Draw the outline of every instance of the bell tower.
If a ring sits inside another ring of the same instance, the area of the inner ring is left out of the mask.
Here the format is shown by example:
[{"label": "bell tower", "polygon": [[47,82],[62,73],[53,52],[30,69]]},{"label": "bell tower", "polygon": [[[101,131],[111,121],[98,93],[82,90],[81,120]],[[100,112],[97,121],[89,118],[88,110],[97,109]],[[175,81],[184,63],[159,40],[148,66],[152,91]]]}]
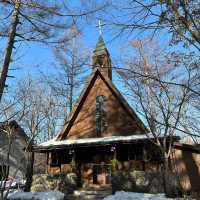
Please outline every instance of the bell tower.
[{"label": "bell tower", "polygon": [[102,35],[100,35],[97,42],[95,50],[93,52],[92,63],[93,69],[94,69],[98,68],[102,74],[111,80],[112,80],[112,72],[111,61],[109,53],[105,45]]}]

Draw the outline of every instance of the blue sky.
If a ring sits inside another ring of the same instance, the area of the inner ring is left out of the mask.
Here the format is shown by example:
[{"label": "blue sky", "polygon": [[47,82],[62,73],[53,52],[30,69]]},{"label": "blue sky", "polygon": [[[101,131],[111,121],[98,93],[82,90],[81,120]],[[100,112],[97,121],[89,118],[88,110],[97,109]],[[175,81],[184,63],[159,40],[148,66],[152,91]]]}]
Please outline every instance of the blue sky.
[{"label": "blue sky", "polygon": [[[17,61],[12,64],[11,68],[21,68],[18,70],[10,72],[10,75],[13,75],[17,78],[8,80],[8,84],[14,84],[28,74],[30,74],[34,77],[38,75],[38,71],[49,72],[54,69],[54,65],[55,61],[54,56],[51,49],[44,45],[33,43],[26,42],[21,44],[16,45],[18,52],[16,57],[21,57]],[[103,29],[103,36],[107,47],[114,62],[118,58],[123,55],[122,49],[128,45],[129,41],[138,37],[146,37],[150,32],[142,33],[141,35],[137,35],[137,33],[135,30],[130,36],[126,35],[122,37],[118,37],[113,40],[114,36],[117,31],[106,25]],[[92,50],[94,49],[99,35],[99,31],[96,26],[98,22],[97,18],[103,17],[109,21],[108,16],[107,18],[106,12],[101,12],[95,16],[95,18],[89,19],[87,23],[83,20],[79,20],[78,22],[82,29],[82,36],[85,49],[86,48]],[[89,1],[72,0],[65,3],[69,4],[73,8],[80,8],[84,6],[92,7],[92,4],[90,5]],[[119,0],[111,3],[116,3],[122,6],[128,5],[129,1],[125,0]],[[109,12],[115,12],[114,14],[122,19],[126,21],[126,17],[123,17],[123,13],[117,12],[111,9]],[[5,41],[0,40],[0,49],[5,50]],[[102,1],[97,0],[92,3],[102,5]],[[166,40],[166,34],[165,36],[162,34],[161,40]],[[127,50],[126,52],[123,52],[127,54]]]},{"label": "blue sky", "polygon": [[[12,85],[15,86],[17,82],[29,75],[36,78],[40,75],[40,70],[44,73],[48,73],[54,72],[55,68],[55,59],[53,54],[52,49],[44,45],[36,43],[30,43],[26,42],[18,45],[18,51],[16,57],[21,57],[11,65],[11,68],[21,68],[15,71],[10,71],[10,75],[14,75],[16,78],[12,79],[10,77],[6,83],[10,86]],[[113,40],[114,36],[113,31],[108,31],[107,26],[103,26],[103,37],[107,48],[110,53],[111,58],[114,62],[122,56],[126,55],[130,55],[130,57],[134,55],[134,51],[131,49],[127,49],[126,47],[132,39],[136,39],[136,37],[130,36],[125,35],[124,37],[119,37]],[[82,34],[83,44],[84,48],[88,49],[92,52],[95,48],[99,35],[99,31],[97,27],[98,21],[88,24],[82,29]],[[124,86],[122,82],[113,70],[113,81],[118,89],[119,89],[124,96],[128,93]],[[127,95],[126,98],[132,106],[136,106],[135,105]],[[8,87],[8,92],[12,92],[11,87]],[[139,38],[147,36],[145,35],[139,35]],[[5,46],[5,43],[1,43],[0,45]],[[162,40],[163,36],[158,40]],[[124,47],[125,51],[122,51]]]},{"label": "blue sky", "polygon": [[[30,43],[26,42],[21,44],[16,45],[17,53],[16,57],[19,57],[11,66],[10,68],[20,68],[15,71],[10,71],[9,75],[13,75],[17,78],[7,80],[7,84],[12,85],[16,85],[16,82],[19,81],[28,75],[28,74],[35,78],[39,75],[39,71],[43,71],[45,73],[49,73],[54,70],[54,66],[55,60],[52,50],[48,47],[44,45],[36,43]],[[126,47],[131,40],[139,38],[144,38],[148,37],[149,31],[144,32],[140,35],[137,35],[138,31],[135,31],[130,35],[125,34],[123,37],[118,37],[114,39],[114,34],[118,30],[112,30],[107,25],[103,27],[103,37],[107,48],[110,53],[111,57],[114,61],[120,57],[124,55],[133,56],[135,52]],[[98,21],[93,19],[90,23],[85,24],[81,26],[82,30],[82,34],[83,44],[84,48],[91,50],[94,50],[97,41],[99,36],[99,31],[97,27]],[[163,30],[160,34],[155,36],[158,41],[162,44],[166,45],[167,49],[167,43],[169,39],[169,34],[166,34],[166,30]],[[118,89],[125,95],[126,91],[123,86],[123,84],[116,75],[114,72],[114,82]],[[5,49],[5,40],[0,40],[0,49],[3,50]],[[135,103],[128,101],[133,105]],[[126,99],[130,100],[129,99],[128,95]],[[123,48],[126,50],[123,52]]]},{"label": "blue sky", "polygon": [[[15,57],[18,58],[9,68],[20,68],[17,70],[9,72],[9,75],[13,75],[17,78],[12,79],[8,79],[7,84],[10,85],[15,85],[17,81],[19,81],[25,77],[29,74],[33,77],[37,77],[39,75],[39,71],[42,71],[44,73],[49,73],[54,70],[55,66],[54,67],[55,59],[52,50],[46,46],[41,44],[24,42],[16,45],[17,53]],[[122,37],[118,37],[114,39],[115,35],[114,34],[118,30],[112,29],[107,24],[103,28],[103,37],[110,54],[113,61],[114,62],[124,54],[133,56],[133,52],[129,49],[125,48],[129,43],[133,39],[145,37],[150,33],[148,32],[140,34],[142,35],[137,35],[137,32],[135,31],[130,35],[125,35]],[[101,15],[97,16],[95,15],[96,19],[89,19],[87,24],[83,19],[78,22],[81,27],[82,33],[83,44],[84,48],[88,49],[92,52],[93,48],[94,49],[99,36],[99,31],[97,27],[98,22],[97,18],[101,17]],[[124,90],[120,82],[118,82],[118,78],[114,75],[114,81],[120,90]],[[80,0],[78,0],[68,2],[72,3],[74,7],[80,6]],[[5,40],[0,40],[0,47],[3,51],[5,48]],[[162,33],[161,40],[166,40],[166,34],[165,37]],[[118,2],[124,4],[124,1],[118,1]],[[123,52],[123,47],[127,51]]]},{"label": "blue sky", "polygon": [[[54,70],[54,66],[55,60],[52,50],[52,49],[42,44],[25,42],[20,44],[16,45],[17,49],[17,53],[15,57],[17,60],[13,63],[12,63],[10,68],[19,68],[18,70],[12,71],[9,72],[10,75],[13,75],[17,78],[13,79],[9,79],[8,82],[10,84],[14,84],[25,76],[29,74],[31,74],[33,77],[38,75],[38,73],[40,70],[44,72],[50,72],[50,70]],[[93,25],[87,25],[83,30],[82,36],[84,49],[85,48],[90,50],[94,49],[99,36],[99,31],[95,24],[91,24]],[[119,40],[110,41],[112,37],[107,31],[106,33],[106,27],[104,27],[103,34],[104,39],[106,43],[106,45],[112,57],[116,57],[117,54],[119,54],[120,45]],[[0,48],[3,50],[5,47],[5,41],[1,41],[0,44]]]}]

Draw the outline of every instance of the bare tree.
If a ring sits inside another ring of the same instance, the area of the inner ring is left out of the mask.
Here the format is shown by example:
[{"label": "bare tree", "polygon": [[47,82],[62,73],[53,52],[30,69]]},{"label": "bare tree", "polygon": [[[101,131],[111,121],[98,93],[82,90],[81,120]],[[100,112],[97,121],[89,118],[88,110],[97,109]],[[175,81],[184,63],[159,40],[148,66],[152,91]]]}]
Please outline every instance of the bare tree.
[{"label": "bare tree", "polygon": [[[117,70],[125,82],[131,92],[131,95],[134,99],[136,103],[136,107],[138,111],[145,120],[154,138],[154,140],[150,140],[159,147],[163,160],[163,174],[164,188],[167,195],[168,189],[167,179],[169,171],[168,165],[169,167],[168,161],[170,157],[173,143],[173,137],[180,131],[176,131],[180,128],[184,115],[185,107],[188,103],[188,99],[189,93],[188,89],[179,86],[175,87],[174,86],[163,83],[163,81],[170,81],[175,78],[179,78],[176,72],[175,67],[171,59],[167,53],[156,48],[151,46],[148,50],[146,46],[150,44],[140,41],[134,42],[134,47],[137,52],[137,57],[130,61],[128,67],[129,73],[124,72],[124,70]],[[150,78],[152,77],[157,77],[154,79]]]},{"label": "bare tree", "polygon": [[9,36],[7,44],[5,51],[5,53],[3,61],[1,74],[0,79],[0,103],[1,101],[2,96],[5,86],[6,79],[8,75],[8,70],[10,62],[15,39],[17,26],[19,22],[19,17],[20,1],[15,1],[15,2],[13,6],[13,10],[12,19],[10,27]]},{"label": "bare tree", "polygon": [[29,192],[31,185],[32,181],[33,169],[34,157],[34,153],[30,150],[32,150],[32,145],[39,142],[53,138],[56,132],[57,120],[58,113],[55,106],[56,99],[52,97],[50,92],[47,87],[43,86],[39,79],[34,81],[31,77],[27,77],[24,81],[21,80],[18,85],[16,91],[16,95],[20,100],[14,109],[22,111],[15,115],[16,119],[22,118],[20,120],[21,125],[24,129],[29,137],[28,151],[30,151],[28,155],[27,161],[26,180],[26,185],[25,190]]},{"label": "bare tree", "polygon": [[81,34],[78,30],[75,24],[70,30],[66,32],[66,35],[62,38],[62,42],[55,46],[53,50],[56,60],[56,64],[55,62],[56,69],[54,73],[49,75],[43,75],[48,84],[51,88],[53,93],[60,98],[59,107],[62,107],[63,112],[63,116],[64,120],[67,117],[68,113],[72,111],[72,108],[77,96],[80,92],[80,90],[85,82],[87,76],[89,71],[89,50],[84,47]]},{"label": "bare tree", "polygon": [[154,34],[164,29],[169,32],[169,36],[171,36],[171,43],[183,43],[187,46],[192,45],[199,50],[200,40],[200,36],[199,25],[200,21],[199,10],[199,1],[197,0],[190,1],[182,0],[152,0],[148,1],[142,0],[143,1],[133,0],[128,0],[121,3],[120,1],[112,2],[112,5],[110,5],[110,12],[105,15],[100,16],[107,21],[109,25],[114,26],[114,30],[118,29],[120,34],[124,33],[133,34],[144,33],[142,32],[148,31],[148,33]]},{"label": "bare tree", "polygon": [[82,6],[82,10],[73,10],[63,1],[54,1],[26,0],[0,0],[0,6],[1,12],[0,16],[3,22],[0,28],[0,37],[7,38],[7,41],[4,53],[4,57],[2,63],[0,81],[0,103],[3,93],[4,89],[6,85],[6,81],[7,77],[9,77],[8,73],[10,64],[12,60],[12,52],[16,45],[21,42],[38,42],[46,44],[50,44],[59,42],[59,36],[63,34],[59,30],[67,30],[71,25],[75,18],[90,15],[104,8],[106,6],[102,6],[90,8],[92,10],[84,10],[87,8]]},{"label": "bare tree", "polygon": [[[180,85],[178,86],[184,87],[190,90],[193,95],[199,95],[199,68],[200,32],[200,23],[199,10],[200,8],[198,0],[191,1],[179,0],[165,0],[159,1],[155,0],[145,1],[132,0],[130,1],[128,0],[123,2],[123,4],[117,1],[112,3],[110,6],[110,12],[100,15],[101,19],[102,18],[115,34],[115,36],[133,36],[142,39],[146,34],[150,37],[156,37],[160,32],[160,40],[169,40],[169,43],[164,45],[169,45],[173,46],[172,51],[177,55],[182,55],[182,64],[186,65],[182,68],[178,68],[185,71],[186,67],[187,68],[190,74],[189,80],[186,71],[186,78],[181,81],[176,82],[175,80],[171,80],[171,84],[175,86]],[[181,74],[181,70],[177,72]],[[190,84],[186,83],[190,80]],[[193,68],[191,67],[193,64]]]}]

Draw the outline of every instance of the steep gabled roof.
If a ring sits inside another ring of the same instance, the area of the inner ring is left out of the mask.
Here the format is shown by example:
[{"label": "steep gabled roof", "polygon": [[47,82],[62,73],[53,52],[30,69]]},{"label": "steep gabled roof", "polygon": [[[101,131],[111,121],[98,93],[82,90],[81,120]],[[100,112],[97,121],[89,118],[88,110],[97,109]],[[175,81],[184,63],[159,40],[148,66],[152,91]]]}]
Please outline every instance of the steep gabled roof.
[{"label": "steep gabled roof", "polygon": [[106,48],[105,43],[102,36],[100,35],[98,39],[98,41],[96,47],[94,51],[94,56],[103,55],[101,54],[108,53],[107,49]]},{"label": "steep gabled roof", "polygon": [[89,93],[89,92],[96,80],[98,76],[102,79],[107,86],[117,98],[121,104],[129,114],[132,118],[132,119],[136,121],[138,126],[146,133],[149,131],[140,119],[135,112],[130,106],[111,81],[111,80],[103,76],[98,68],[96,68],[93,72],[88,81],[88,83],[83,91],[80,96],[71,113],[67,120],[66,124],[65,125],[60,133],[57,137],[57,140],[62,140],[67,135],[71,128],[78,114],[81,109],[82,105],[83,105],[86,98]]}]

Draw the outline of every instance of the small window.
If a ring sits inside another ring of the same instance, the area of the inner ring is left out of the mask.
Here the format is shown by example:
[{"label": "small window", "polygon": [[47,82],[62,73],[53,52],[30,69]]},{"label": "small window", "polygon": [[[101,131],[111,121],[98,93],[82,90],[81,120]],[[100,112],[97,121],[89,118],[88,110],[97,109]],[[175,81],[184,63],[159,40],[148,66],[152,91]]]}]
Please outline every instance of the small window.
[{"label": "small window", "polygon": [[97,134],[99,137],[101,133],[107,130],[107,117],[106,112],[107,114],[106,106],[107,100],[105,96],[97,96],[96,99],[96,126]]},{"label": "small window", "polygon": [[51,165],[52,167],[57,166],[59,166],[60,165],[58,157],[58,155],[57,151],[53,151],[51,154]]}]

